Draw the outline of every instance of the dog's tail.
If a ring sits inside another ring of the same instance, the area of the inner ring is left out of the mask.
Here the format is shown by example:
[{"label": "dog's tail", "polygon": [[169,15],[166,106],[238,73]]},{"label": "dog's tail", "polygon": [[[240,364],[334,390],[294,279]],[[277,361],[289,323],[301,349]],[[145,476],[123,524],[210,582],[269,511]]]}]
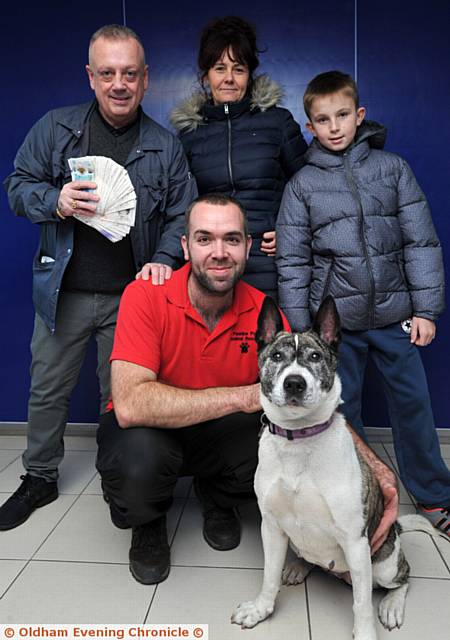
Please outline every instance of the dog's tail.
[{"label": "dog's tail", "polygon": [[401,527],[400,534],[411,532],[423,532],[428,534],[434,537],[448,537],[441,534],[427,519],[422,516],[414,514],[409,515],[400,516],[397,521]]}]

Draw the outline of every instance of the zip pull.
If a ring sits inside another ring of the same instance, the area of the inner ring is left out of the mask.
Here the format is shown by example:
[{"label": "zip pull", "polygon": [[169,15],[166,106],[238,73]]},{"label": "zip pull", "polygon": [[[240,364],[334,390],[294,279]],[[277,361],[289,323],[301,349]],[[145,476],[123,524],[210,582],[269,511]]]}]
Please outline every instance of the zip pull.
[{"label": "zip pull", "polygon": [[224,113],[227,115],[229,115],[229,109],[228,104],[225,103],[224,106]]}]

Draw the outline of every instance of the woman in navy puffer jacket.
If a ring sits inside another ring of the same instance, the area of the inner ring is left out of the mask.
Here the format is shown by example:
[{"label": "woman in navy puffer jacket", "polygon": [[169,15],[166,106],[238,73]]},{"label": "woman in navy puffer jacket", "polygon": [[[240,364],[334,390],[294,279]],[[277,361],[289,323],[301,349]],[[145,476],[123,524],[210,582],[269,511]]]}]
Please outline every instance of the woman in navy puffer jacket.
[{"label": "woman in navy puffer jacket", "polygon": [[246,210],[253,243],[244,278],[247,282],[270,295],[277,297],[277,275],[274,257],[276,248],[275,225],[285,183],[303,166],[303,155],[307,148],[299,127],[288,110],[276,106],[282,95],[279,86],[265,76],[253,77],[253,72],[259,64],[255,32],[252,26],[237,16],[215,20],[203,30],[198,59],[199,73],[202,90],[171,112],[171,122],[178,131],[200,194],[219,192],[234,196]]}]

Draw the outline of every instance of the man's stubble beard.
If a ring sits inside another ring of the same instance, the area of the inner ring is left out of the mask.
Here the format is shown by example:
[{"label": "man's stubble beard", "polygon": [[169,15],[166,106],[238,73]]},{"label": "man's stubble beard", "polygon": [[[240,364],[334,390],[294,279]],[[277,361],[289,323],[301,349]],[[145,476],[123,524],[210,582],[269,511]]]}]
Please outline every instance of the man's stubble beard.
[{"label": "man's stubble beard", "polygon": [[207,274],[197,269],[192,265],[191,270],[191,274],[195,279],[198,286],[204,293],[215,296],[220,297],[224,296],[234,289],[235,286],[243,274],[245,269],[245,263],[235,272],[232,278],[229,282],[229,286],[225,289],[216,290],[213,279],[208,277]]}]

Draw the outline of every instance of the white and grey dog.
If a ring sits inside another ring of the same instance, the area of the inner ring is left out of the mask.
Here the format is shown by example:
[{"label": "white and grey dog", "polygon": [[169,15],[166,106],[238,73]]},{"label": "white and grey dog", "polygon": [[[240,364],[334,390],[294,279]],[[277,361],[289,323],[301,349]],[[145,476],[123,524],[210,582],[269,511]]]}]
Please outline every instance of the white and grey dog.
[{"label": "white and grey dog", "polygon": [[[343,416],[337,412],[341,394],[341,384],[336,372],[340,324],[334,300],[329,296],[321,305],[312,330],[291,334],[283,331],[280,313],[270,298],[266,298],[259,317],[256,338],[258,344],[262,403],[267,423],[260,440],[258,466],[255,477],[255,488],[262,517],[262,537],[265,561],[262,590],[255,600],[239,604],[231,620],[243,627],[252,627],[272,614],[282,580],[289,584],[301,583],[315,564],[335,574],[350,578],[353,588],[354,640],[377,640],[372,603],[372,587],[383,587],[389,590],[379,605],[379,619],[386,628],[400,627],[403,621],[405,601],[408,586],[409,566],[401,549],[399,534],[413,528],[433,533],[433,529],[426,520],[415,516],[406,516],[393,525],[383,546],[371,557],[369,541],[383,514],[383,496],[371,470],[356,450]],[[299,558],[282,572],[289,543]]]}]

